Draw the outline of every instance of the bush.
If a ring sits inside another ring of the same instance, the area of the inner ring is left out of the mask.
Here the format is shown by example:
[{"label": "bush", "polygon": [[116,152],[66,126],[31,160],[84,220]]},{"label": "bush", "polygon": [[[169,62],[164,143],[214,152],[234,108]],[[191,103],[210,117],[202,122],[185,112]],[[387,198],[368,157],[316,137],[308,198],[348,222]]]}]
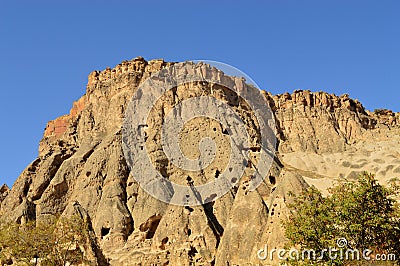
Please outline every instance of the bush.
[{"label": "bush", "polygon": [[41,265],[66,265],[67,262],[71,264],[86,262],[84,246],[88,238],[88,231],[85,225],[79,217],[52,219],[43,222],[39,222],[31,221],[21,225],[11,222],[4,221],[0,222],[0,261],[6,262],[12,260],[18,263],[24,263],[27,265],[36,265],[39,260]]},{"label": "bush", "polygon": [[[399,248],[400,238],[400,217],[398,204],[393,198],[396,192],[394,189],[386,188],[379,184],[371,174],[363,173],[356,182],[343,181],[330,190],[331,196],[325,197],[314,187],[310,188],[295,199],[294,204],[290,205],[291,214],[288,222],[284,223],[286,236],[289,240],[289,246],[297,246],[303,249],[311,249],[321,256],[320,261],[310,261],[306,263],[317,264],[328,263],[338,265],[347,263],[341,259],[333,259],[321,251],[330,247],[335,247],[344,251],[349,249],[362,251],[368,249],[372,250],[374,254],[394,254],[397,260],[400,261],[400,252]],[[344,239],[346,246],[338,247],[337,239]]]}]

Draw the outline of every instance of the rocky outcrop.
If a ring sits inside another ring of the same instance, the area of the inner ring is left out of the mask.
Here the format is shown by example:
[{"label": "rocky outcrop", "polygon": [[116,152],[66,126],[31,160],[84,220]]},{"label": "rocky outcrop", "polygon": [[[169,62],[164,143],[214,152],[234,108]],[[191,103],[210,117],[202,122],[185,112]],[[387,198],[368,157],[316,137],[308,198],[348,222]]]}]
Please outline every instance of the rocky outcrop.
[{"label": "rocky outcrop", "polygon": [[[27,167],[16,181],[11,191],[2,188],[0,195],[0,212],[8,214],[15,221],[44,218],[59,214],[69,215],[74,207],[78,209],[93,230],[93,254],[104,257],[99,264],[126,265],[240,265],[246,263],[260,263],[256,252],[266,244],[272,247],[283,247],[285,240],[281,224],[288,216],[287,204],[291,202],[290,192],[298,193],[308,186],[303,177],[303,172],[293,166],[285,166],[284,156],[297,152],[313,153],[318,155],[349,151],[354,144],[362,141],[371,134],[381,136],[388,130],[399,127],[399,115],[389,111],[370,113],[358,101],[350,99],[348,95],[338,96],[321,92],[297,91],[280,95],[264,94],[275,114],[279,141],[278,154],[264,182],[254,191],[249,190],[248,183],[251,175],[245,176],[225,197],[197,207],[183,207],[167,204],[148,195],[135,180],[135,171],[130,172],[124,157],[122,146],[122,125],[127,106],[137,87],[153,73],[173,64],[159,60],[147,61],[139,57],[103,71],[94,71],[89,75],[86,94],[74,103],[70,113],[48,123],[39,147],[38,158]],[[225,129],[213,120],[201,121],[193,120],[185,126],[181,137],[183,150],[194,158],[200,154],[191,146],[204,136],[213,136],[220,156],[201,173],[189,173],[175,168],[168,161],[162,150],[160,139],[160,126],[169,110],[184,99],[205,95],[211,95],[229,104],[244,120],[254,145],[251,155],[256,157],[259,132],[252,113],[247,106],[223,87],[199,83],[179,86],[159,101],[148,127],[146,145],[153,163],[161,173],[176,182],[191,182],[199,183],[215,179],[228,161],[227,151],[229,147]],[[222,75],[220,71],[202,64],[206,75]],[[238,79],[225,76],[234,83]]]},{"label": "rocky outcrop", "polygon": [[346,150],[351,145],[361,140],[365,137],[365,133],[376,128],[395,128],[399,126],[400,122],[397,115],[391,111],[382,111],[373,113],[366,111],[362,104],[357,100],[350,99],[348,93],[340,96],[323,92],[311,92],[307,90],[296,90],[291,94],[287,93],[273,96],[269,95],[270,99],[270,103],[275,112],[281,143],[278,150],[282,153],[287,153],[300,151],[318,153],[341,152]]},{"label": "rocky outcrop", "polygon": [[1,203],[5,198],[5,196],[6,198],[8,194],[10,189],[9,189],[7,185],[5,185],[5,184],[1,186],[0,189],[0,205]]},{"label": "rocky outcrop", "polygon": [[384,125],[390,128],[398,126],[400,123],[400,113],[396,113],[390,110],[386,109],[378,109],[373,112],[374,113],[369,112],[368,111],[369,115],[376,117],[376,118],[379,123],[379,124]]}]

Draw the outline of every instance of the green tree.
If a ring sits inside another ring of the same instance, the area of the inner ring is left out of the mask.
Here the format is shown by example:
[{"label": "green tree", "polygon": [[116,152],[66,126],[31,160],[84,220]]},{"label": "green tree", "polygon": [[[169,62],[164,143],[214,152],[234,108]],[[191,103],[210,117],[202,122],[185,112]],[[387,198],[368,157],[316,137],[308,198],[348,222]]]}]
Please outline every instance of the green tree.
[{"label": "green tree", "polygon": [[[372,174],[365,173],[359,178],[358,182],[343,182],[332,189],[332,193],[331,200],[333,201],[335,221],[337,227],[345,229],[341,231],[341,236],[346,238],[349,246],[362,250],[368,248],[373,249],[378,252],[386,251],[389,252],[398,252],[400,243],[400,236],[398,227],[399,223],[399,219],[396,201],[391,197],[396,193],[392,190],[384,187],[378,183]],[[397,237],[397,247],[394,242]]]},{"label": "green tree", "polygon": [[50,265],[66,265],[67,262],[73,264],[85,262],[88,263],[85,254],[84,247],[89,237],[87,228],[80,218],[75,216],[70,218],[51,219],[41,222],[31,221],[21,225],[11,222],[4,221],[0,223],[0,261],[8,262],[12,259],[14,262],[23,263],[27,265],[36,265],[39,260],[41,266]]},{"label": "green tree", "polygon": [[320,191],[314,187],[309,187],[306,191],[294,199],[294,203],[289,205],[292,210],[292,214],[289,221],[285,225],[285,233],[289,240],[291,245],[299,245],[305,247],[311,247],[318,252],[331,245],[336,231],[331,221],[332,217],[331,213],[332,207],[331,201],[328,199],[323,197]]},{"label": "green tree", "polygon": [[[317,189],[312,187],[294,199],[294,204],[290,204],[291,214],[289,220],[284,224],[289,246],[297,246],[303,249],[314,249],[317,253],[327,248],[336,246],[336,240],[344,237],[347,241],[347,245],[343,249],[351,248],[361,250],[370,249],[377,253],[387,253],[396,255],[396,259],[400,261],[400,223],[399,208],[394,196],[398,187],[390,188],[385,188],[377,182],[373,175],[365,173],[355,182],[342,181],[332,188],[328,197],[323,197]],[[333,260],[324,255],[321,261],[310,261],[306,263],[327,263],[338,265],[346,263],[337,259]]]}]

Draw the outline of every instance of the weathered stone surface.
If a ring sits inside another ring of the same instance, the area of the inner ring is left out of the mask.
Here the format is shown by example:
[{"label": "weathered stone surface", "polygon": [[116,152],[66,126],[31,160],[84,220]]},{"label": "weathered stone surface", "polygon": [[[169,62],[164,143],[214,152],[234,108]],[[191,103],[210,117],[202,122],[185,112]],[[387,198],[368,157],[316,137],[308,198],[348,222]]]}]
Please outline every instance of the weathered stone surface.
[{"label": "weathered stone surface", "polygon": [[6,198],[10,190],[7,185],[5,185],[5,184],[1,186],[0,189],[0,205],[1,203],[4,199],[5,198]]},{"label": "weathered stone surface", "polygon": [[345,150],[347,145],[353,143],[361,136],[364,131],[375,127],[377,121],[372,117],[368,116],[363,107],[357,100],[353,100],[346,94],[339,97],[333,94],[328,94],[324,92],[311,93],[310,91],[304,91],[298,90],[289,95],[289,93],[273,96],[276,115],[282,135],[283,140],[280,146],[280,151],[283,153],[298,151],[305,151],[318,153],[331,152],[340,152]]},{"label": "weathered stone surface", "polygon": [[[98,257],[98,265],[107,265],[107,260],[113,265],[236,265],[264,263],[257,258],[257,251],[265,245],[278,248],[283,247],[285,240],[281,222],[288,217],[289,192],[299,193],[309,185],[302,177],[310,181],[332,177],[328,166],[324,171],[320,170],[315,158],[321,156],[329,163],[333,160],[331,155],[352,154],[372,152],[368,147],[374,143],[392,140],[391,145],[398,146],[391,137],[399,133],[400,115],[387,110],[369,112],[356,100],[350,99],[348,95],[338,96],[322,92],[296,91],[279,95],[264,94],[275,114],[279,143],[277,157],[263,183],[254,191],[249,191],[250,165],[239,184],[223,197],[204,206],[184,207],[169,205],[148,195],[135,181],[135,170],[130,173],[123,154],[121,128],[127,105],[138,86],[152,74],[173,64],[158,60],[147,61],[139,57],[103,71],[95,71],[89,74],[86,94],[74,104],[69,114],[49,122],[40,143],[38,158],[27,167],[16,181],[11,191],[3,186],[0,190],[0,212],[18,222],[59,214],[70,215],[77,209],[93,230],[91,240],[93,257]],[[168,161],[160,143],[160,127],[167,113],[179,102],[190,97],[209,95],[221,100],[232,106],[245,122],[254,148],[259,141],[259,132],[253,115],[249,108],[229,91],[220,86],[197,83],[179,85],[173,93],[167,93],[157,104],[148,124],[146,148],[156,169],[176,183],[187,184],[189,174],[192,182],[197,184],[215,179],[227,164],[229,152],[228,137],[219,123],[210,119],[194,119],[185,125],[180,135],[181,147],[186,156],[193,158],[199,157],[199,151],[192,146],[205,136],[211,136],[217,145],[218,156],[204,171],[197,173],[182,171]],[[400,170],[400,157],[393,153],[390,165],[384,169],[387,175]],[[204,75],[223,75],[215,69],[210,69],[204,65]],[[368,161],[365,165],[377,158],[372,156],[360,159]],[[356,165],[364,165],[362,161],[349,163],[349,167]],[[303,161],[315,163],[309,164],[297,160],[300,154]],[[233,83],[234,78],[224,77]]]},{"label": "weathered stone surface", "polygon": [[318,153],[335,152],[342,152],[351,145],[364,138],[365,133],[374,129],[384,127],[389,128],[399,128],[398,118],[397,120],[398,115],[389,110],[383,110],[373,113],[367,111],[358,100],[353,100],[346,94],[339,96],[322,92],[317,92],[313,93],[309,91],[296,90],[291,94],[287,93],[279,95],[271,96],[273,108],[275,111],[281,134],[282,142],[279,149],[283,153],[298,151],[305,151]]}]

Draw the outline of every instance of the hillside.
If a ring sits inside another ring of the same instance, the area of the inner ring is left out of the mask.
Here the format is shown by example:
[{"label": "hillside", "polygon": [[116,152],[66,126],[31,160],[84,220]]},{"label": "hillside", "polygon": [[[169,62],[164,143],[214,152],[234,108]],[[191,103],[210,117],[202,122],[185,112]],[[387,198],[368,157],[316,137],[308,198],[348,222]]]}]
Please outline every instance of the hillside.
[{"label": "hillside", "polygon": [[[324,191],[338,178],[353,178],[363,171],[376,173],[378,180],[385,185],[389,179],[400,176],[400,114],[385,110],[374,112],[367,111],[359,101],[352,99],[347,95],[338,96],[323,92],[297,91],[278,95],[262,92],[272,111],[277,141],[275,155],[268,173],[256,190],[250,190],[252,164],[248,165],[242,179],[237,181],[231,190],[220,198],[198,206],[179,206],[157,200],[141,188],[135,178],[135,169],[130,170],[123,148],[123,132],[124,118],[129,104],[139,85],[152,75],[175,64],[158,60],[147,61],[138,57],[130,61],[125,61],[115,67],[89,73],[86,94],[73,104],[70,113],[49,122],[40,143],[38,156],[19,176],[11,190],[4,186],[0,190],[0,214],[20,223],[29,220],[37,220],[60,214],[69,215],[77,207],[87,214],[100,248],[96,254],[101,253],[111,265],[189,265],[242,265],[247,262],[260,263],[256,252],[266,244],[271,247],[283,247],[285,240],[281,224],[288,216],[289,191],[298,193],[311,184]],[[165,95],[157,105],[147,127],[145,144],[154,167],[166,178],[182,184],[206,182],[217,178],[229,161],[226,129],[214,120],[200,121],[194,120],[186,125],[181,137],[182,149],[192,158],[199,157],[199,152],[191,146],[205,136],[212,136],[217,145],[218,156],[205,170],[198,173],[189,173],[192,180],[188,180],[188,171],[176,170],[162,151],[160,136],[160,125],[166,120],[168,112],[176,105],[189,98],[205,95],[212,96],[233,107],[244,121],[251,140],[250,154],[257,160],[260,137],[260,131],[254,115],[245,103],[221,86],[213,86],[207,83],[191,83],[176,88],[173,93]],[[205,76],[218,77],[238,85],[239,78],[226,76],[214,68],[202,63],[201,68]],[[107,263],[102,260],[98,260],[99,266]]]}]

